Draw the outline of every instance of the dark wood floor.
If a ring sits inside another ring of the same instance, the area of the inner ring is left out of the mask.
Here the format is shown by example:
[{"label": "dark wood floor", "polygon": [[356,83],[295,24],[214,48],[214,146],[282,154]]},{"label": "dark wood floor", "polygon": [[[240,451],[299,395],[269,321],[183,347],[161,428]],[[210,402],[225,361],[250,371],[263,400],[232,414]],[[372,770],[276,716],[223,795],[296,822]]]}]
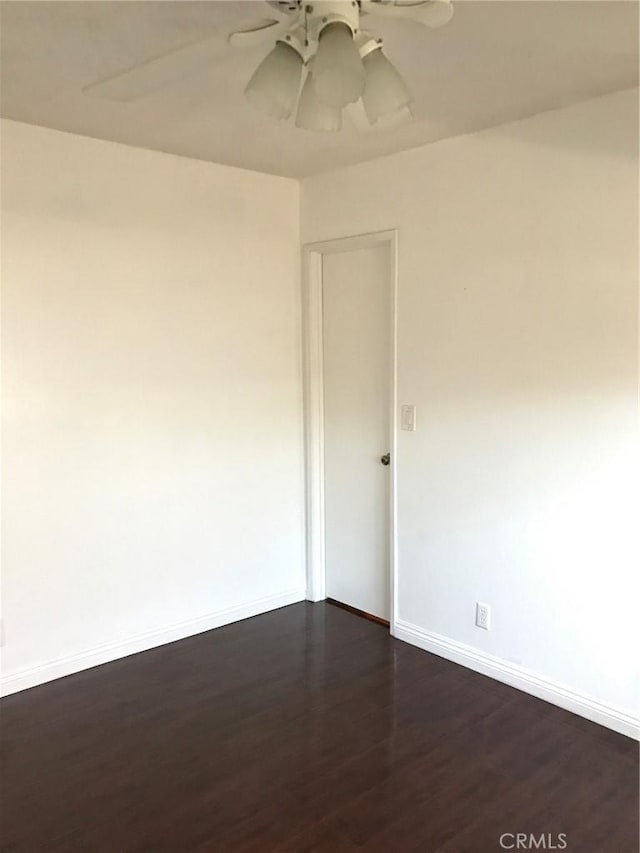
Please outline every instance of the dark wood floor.
[{"label": "dark wood floor", "polygon": [[500,850],[502,833],[545,834],[546,850],[565,832],[567,850],[600,853],[638,853],[638,754],[637,743],[389,637],[386,629],[328,604],[299,604],[90,670],[4,699],[1,706],[3,780],[2,851],[106,851],[188,852],[285,851],[468,853]]}]

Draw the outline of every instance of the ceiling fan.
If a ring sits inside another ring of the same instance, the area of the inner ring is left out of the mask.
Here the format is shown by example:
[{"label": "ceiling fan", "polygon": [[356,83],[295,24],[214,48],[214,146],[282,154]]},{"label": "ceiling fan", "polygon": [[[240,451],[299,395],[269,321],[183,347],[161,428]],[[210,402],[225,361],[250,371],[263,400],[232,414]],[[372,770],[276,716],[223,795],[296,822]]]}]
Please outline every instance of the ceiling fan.
[{"label": "ceiling fan", "polygon": [[[294,0],[265,0],[273,15],[228,34],[227,41],[233,48],[252,47],[275,42],[275,46],[259,65],[246,86],[245,96],[252,105],[276,119],[288,119],[295,111],[295,126],[314,131],[336,131],[341,129],[343,108],[358,101],[371,125],[384,118],[410,108],[412,98],[400,74],[384,54],[382,40],[361,27],[361,17],[390,17],[437,28],[451,20],[453,12],[450,0]],[[88,95],[115,100],[129,101],[206,67],[219,36],[215,34],[150,60],[107,79],[87,86],[83,91]]]}]

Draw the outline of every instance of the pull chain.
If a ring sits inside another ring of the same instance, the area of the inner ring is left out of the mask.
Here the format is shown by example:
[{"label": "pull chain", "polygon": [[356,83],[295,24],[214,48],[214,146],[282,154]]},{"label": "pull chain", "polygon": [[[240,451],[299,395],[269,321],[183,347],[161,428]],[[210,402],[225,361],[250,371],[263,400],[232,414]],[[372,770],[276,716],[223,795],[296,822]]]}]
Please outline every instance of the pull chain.
[{"label": "pull chain", "polygon": [[304,19],[305,41],[305,46],[307,47],[309,46],[308,29],[308,14],[312,11],[312,7],[309,5],[305,5],[304,10]]}]

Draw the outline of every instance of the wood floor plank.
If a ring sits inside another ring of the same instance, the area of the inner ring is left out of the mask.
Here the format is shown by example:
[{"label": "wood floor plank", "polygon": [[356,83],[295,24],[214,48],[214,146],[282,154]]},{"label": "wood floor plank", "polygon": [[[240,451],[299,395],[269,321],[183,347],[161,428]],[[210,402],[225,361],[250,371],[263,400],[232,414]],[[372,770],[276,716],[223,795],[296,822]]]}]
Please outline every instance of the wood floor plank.
[{"label": "wood floor plank", "polygon": [[285,608],[130,657],[5,698],[0,704],[0,759],[2,763],[1,853],[222,853],[411,853],[499,853],[501,832],[567,833],[569,849],[597,853],[638,853],[638,744],[515,690],[391,638],[384,627],[327,604],[304,604]]}]

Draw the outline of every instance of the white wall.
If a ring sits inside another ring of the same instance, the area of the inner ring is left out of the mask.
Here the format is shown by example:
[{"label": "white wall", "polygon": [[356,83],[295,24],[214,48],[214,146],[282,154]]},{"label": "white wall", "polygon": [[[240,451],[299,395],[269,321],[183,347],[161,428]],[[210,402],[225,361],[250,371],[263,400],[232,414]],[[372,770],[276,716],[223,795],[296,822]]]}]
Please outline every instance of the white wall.
[{"label": "white wall", "polygon": [[[640,565],[637,546],[638,240],[638,91],[628,91],[484,132],[447,141],[306,180],[302,190],[302,237],[307,242],[398,227],[399,233],[398,354],[399,402],[417,404],[418,432],[399,432],[398,460],[399,616],[397,635],[510,682],[628,733],[639,716],[638,613]],[[476,599],[491,604],[493,628],[487,633],[474,626]]]},{"label": "white wall", "polygon": [[304,597],[302,430],[299,323],[299,191],[297,182],[121,146],[11,122],[2,123],[3,433],[3,525],[2,612],[6,642],[3,651],[3,688],[8,691]]}]

